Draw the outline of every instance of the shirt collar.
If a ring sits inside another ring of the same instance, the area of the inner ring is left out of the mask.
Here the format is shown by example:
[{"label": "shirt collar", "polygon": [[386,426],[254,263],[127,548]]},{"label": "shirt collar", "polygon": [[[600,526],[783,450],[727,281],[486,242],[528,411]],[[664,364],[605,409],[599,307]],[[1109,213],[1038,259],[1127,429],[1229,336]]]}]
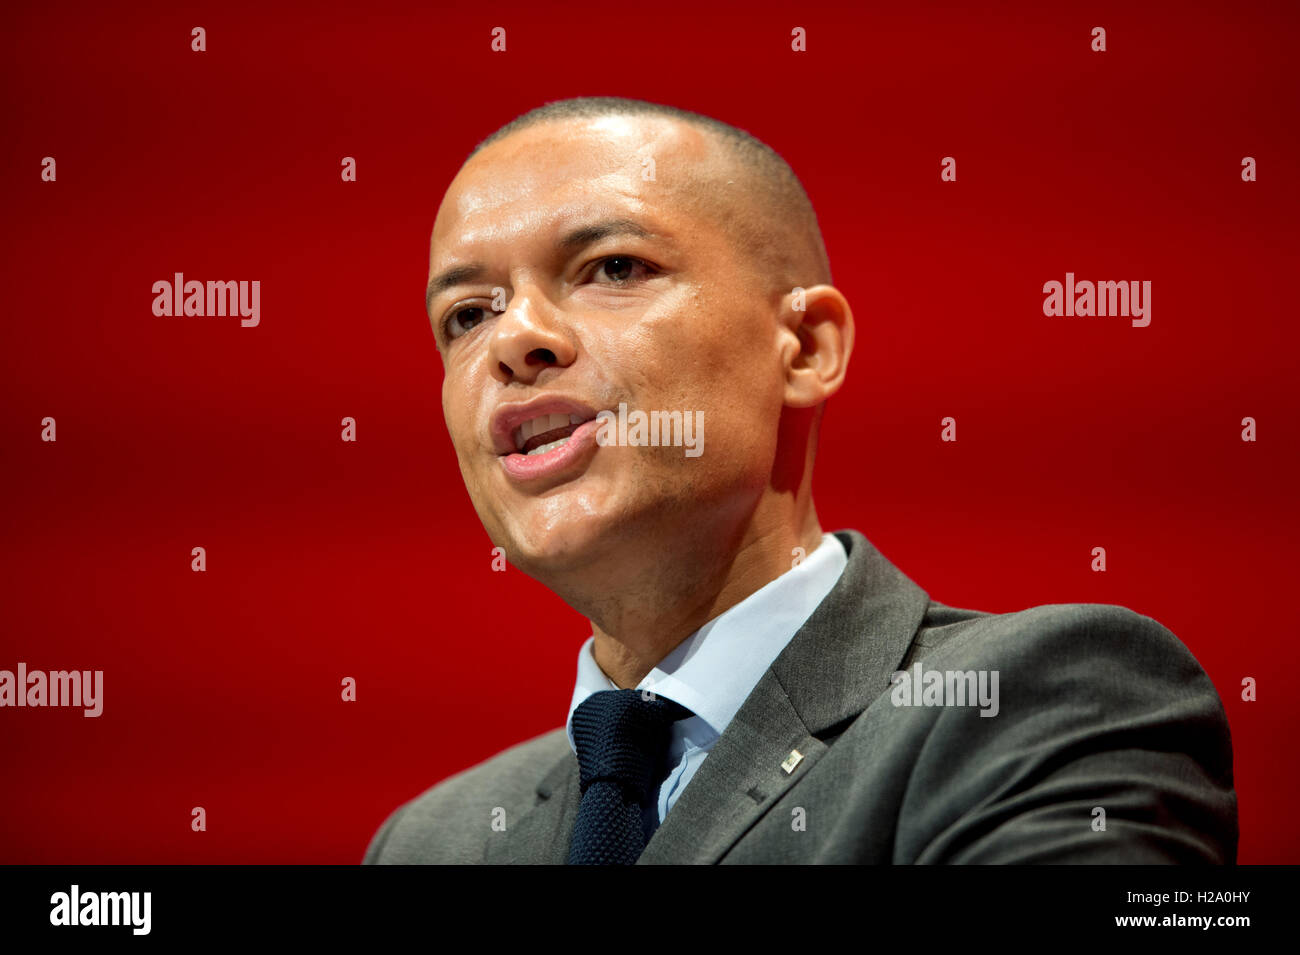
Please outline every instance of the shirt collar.
[{"label": "shirt collar", "polygon": [[[844,547],[833,534],[825,533],[819,546],[798,564],[701,627],[666,656],[636,687],[681,703],[700,718],[720,736],[768,668],[834,586],[848,561]],[[579,650],[575,688],[566,723],[570,746],[576,751],[572,730],[573,712],[591,693],[618,688],[594,661],[594,636],[588,638]]]}]

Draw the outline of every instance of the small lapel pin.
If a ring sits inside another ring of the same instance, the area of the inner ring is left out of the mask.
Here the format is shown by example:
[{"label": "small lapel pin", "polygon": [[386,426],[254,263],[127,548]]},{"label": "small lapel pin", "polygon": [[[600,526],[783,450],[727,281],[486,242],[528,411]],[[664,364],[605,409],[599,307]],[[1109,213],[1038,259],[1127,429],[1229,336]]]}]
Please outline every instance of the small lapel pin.
[{"label": "small lapel pin", "polygon": [[791,774],[804,757],[797,749],[793,749],[780,766],[787,774]]}]

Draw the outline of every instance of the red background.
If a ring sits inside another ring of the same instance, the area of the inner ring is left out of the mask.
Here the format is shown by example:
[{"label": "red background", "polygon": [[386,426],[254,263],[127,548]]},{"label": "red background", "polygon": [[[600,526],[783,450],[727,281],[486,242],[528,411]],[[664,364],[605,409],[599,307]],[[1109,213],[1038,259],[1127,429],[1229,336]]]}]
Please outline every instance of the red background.
[{"label": "red background", "polygon": [[[355,862],[387,812],[443,777],[563,722],[586,622],[517,570],[495,575],[441,419],[441,368],[423,306],[428,234],[443,190],[474,142],[526,109],[569,95],[625,95],[696,109],[752,131],[791,161],[818,208],[836,280],[855,308],[859,334],[846,390],[831,403],[818,470],[817,503],[825,528],[857,527],[937,601],[998,612],[1074,600],[1125,604],[1170,626],[1202,661],[1224,697],[1235,744],[1243,862],[1298,862],[1295,664],[1296,423],[1298,102],[1296,4],[1076,3],[956,6],[667,2],[558,9],[519,1],[448,9],[380,3],[280,7],[223,2],[122,10],[50,2],[4,13],[1,163],[6,314],[0,327],[3,567],[0,669],[104,669],[104,716],[57,709],[0,709],[0,860],[10,862]],[[151,284],[178,271],[192,278],[261,280],[262,322],[153,316]],[[1084,279],[1151,279],[1153,320],[1044,318],[1042,284],[1069,271]],[[958,417],[958,443],[938,441],[942,416]],[[507,28],[508,53],[489,52],[491,27]],[[357,157],[359,182],[340,182],[341,157]],[[338,440],[343,415],[358,419],[358,443]],[[794,25],[808,28],[808,53],[789,51]],[[957,157],[958,182],[940,182],[941,157]],[[192,546],[207,547],[208,572],[190,572]],[[208,52],[190,52],[192,26],[207,28]],[[57,418],[58,443],[39,440],[43,416]],[[1258,419],[1258,443],[1239,440],[1245,415]],[[1241,157],[1258,159],[1259,181],[1241,181]],[[1089,570],[1096,545],[1108,548],[1108,573]],[[42,157],[57,158],[58,182],[40,181]],[[342,677],[357,678],[358,702],[340,701]],[[191,807],[206,807],[208,831],[191,832]],[[1091,52],[1090,30],[1107,28],[1108,51]],[[1244,676],[1258,680],[1258,702],[1240,701]]]}]

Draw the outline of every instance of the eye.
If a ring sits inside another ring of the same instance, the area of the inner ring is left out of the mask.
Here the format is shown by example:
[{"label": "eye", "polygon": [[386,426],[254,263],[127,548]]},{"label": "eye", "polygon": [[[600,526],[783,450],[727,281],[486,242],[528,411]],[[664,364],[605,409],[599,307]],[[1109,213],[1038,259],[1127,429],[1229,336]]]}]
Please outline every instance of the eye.
[{"label": "eye", "polygon": [[468,306],[455,309],[449,314],[443,325],[444,333],[448,339],[455,339],[466,333],[486,319],[488,310],[480,306]]},{"label": "eye", "polygon": [[597,267],[592,277],[604,273],[614,285],[621,285],[633,280],[633,273],[639,268],[645,272],[647,277],[657,271],[648,263],[635,257],[624,255],[616,255],[597,260]]},{"label": "eye", "polygon": [[[659,269],[644,260],[628,255],[612,255],[594,261],[597,267],[592,273],[592,278],[604,274],[608,281],[596,283],[621,286],[636,280],[639,269],[641,278],[648,278],[657,273]],[[469,305],[455,308],[448,314],[442,326],[445,337],[450,341],[460,337],[479,325],[489,316],[490,310],[482,306]]]}]

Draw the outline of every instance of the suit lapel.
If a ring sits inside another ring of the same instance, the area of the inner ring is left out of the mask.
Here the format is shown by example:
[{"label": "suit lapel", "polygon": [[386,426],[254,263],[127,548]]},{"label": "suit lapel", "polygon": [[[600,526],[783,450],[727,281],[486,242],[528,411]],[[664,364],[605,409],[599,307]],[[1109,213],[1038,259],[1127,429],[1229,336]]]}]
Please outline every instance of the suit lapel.
[{"label": "suit lapel", "polygon": [[563,756],[552,766],[536,789],[534,806],[512,823],[508,819],[505,832],[490,838],[485,858],[487,863],[534,864],[563,864],[567,862],[569,845],[576,818],[580,795],[578,761],[571,751],[566,750]]},{"label": "suit lapel", "polygon": [[[755,821],[828,749],[810,733],[770,668],[716,743],[649,842],[637,864],[688,863],[715,863]],[[803,758],[787,773],[781,766],[796,748]]]},{"label": "suit lapel", "polygon": [[[930,601],[927,594],[880,554],[865,537],[854,531],[836,532],[848,553],[848,563],[839,581],[762,677],[650,840],[638,863],[716,863],[828,749],[817,736],[856,716],[890,685],[890,677],[905,657]],[[803,756],[788,773],[783,765],[795,749]]]}]

